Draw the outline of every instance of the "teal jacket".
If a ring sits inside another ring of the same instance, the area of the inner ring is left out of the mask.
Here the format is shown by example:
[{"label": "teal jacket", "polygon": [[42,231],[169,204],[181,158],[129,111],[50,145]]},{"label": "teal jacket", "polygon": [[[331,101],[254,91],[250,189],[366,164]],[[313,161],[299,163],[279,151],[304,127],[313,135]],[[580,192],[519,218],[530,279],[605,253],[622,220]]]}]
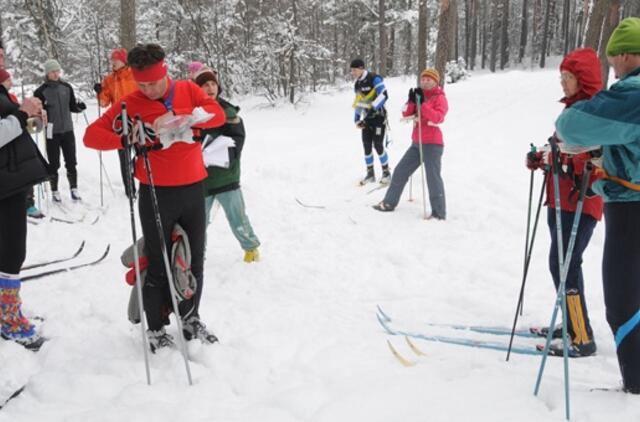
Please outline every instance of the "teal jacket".
[{"label": "teal jacket", "polygon": [[[640,69],[639,67],[606,90],[602,91],[589,100],[579,102],[564,111],[556,121],[556,130],[558,137],[568,144],[587,146],[603,145],[603,167],[609,175],[618,177],[636,184],[640,184]],[[619,184],[608,180],[598,180],[592,189],[602,196],[605,202],[621,202],[640,201],[640,192],[626,188]]]}]

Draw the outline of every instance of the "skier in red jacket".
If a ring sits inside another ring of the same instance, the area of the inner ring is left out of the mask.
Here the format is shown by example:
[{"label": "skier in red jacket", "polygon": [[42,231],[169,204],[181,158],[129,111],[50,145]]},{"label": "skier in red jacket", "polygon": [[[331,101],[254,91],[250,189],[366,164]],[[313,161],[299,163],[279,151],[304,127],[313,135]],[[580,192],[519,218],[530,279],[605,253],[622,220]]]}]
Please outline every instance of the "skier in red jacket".
[{"label": "skier in red jacket", "polygon": [[[588,245],[594,229],[603,214],[603,200],[590,189],[595,178],[592,174],[586,192],[572,256],[570,262],[565,286],[568,315],[568,329],[571,339],[569,350],[569,357],[586,357],[596,353],[596,346],[588,315],[584,293],[584,283],[582,269],[582,254]],[[579,101],[590,98],[603,88],[600,63],[596,52],[589,48],[580,48],[569,53],[563,60],[560,66],[562,88],[565,96],[560,100],[567,108]],[[566,251],[571,233],[585,162],[591,159],[589,153],[571,155],[560,153],[559,161],[561,161],[559,181],[563,246]],[[560,270],[556,229],[556,219],[552,173],[548,172],[547,177],[546,204],[548,208],[547,219],[552,241],[549,253],[549,267],[556,289],[560,283]],[[527,164],[528,168],[535,169],[543,167],[543,153],[528,153]],[[549,354],[563,356],[563,346],[561,342],[553,342]],[[539,330],[531,330],[546,338],[549,328],[545,327]],[[554,338],[562,338],[562,328],[555,328],[553,334]]]},{"label": "skier in red jacket", "polygon": [[[171,232],[177,222],[183,227],[189,238],[192,256],[192,271],[197,281],[197,289],[192,298],[182,301],[179,306],[183,324],[183,334],[188,341],[196,337],[205,343],[212,343],[218,340],[200,320],[198,310],[203,288],[203,265],[205,224],[204,199],[202,182],[207,175],[202,156],[200,143],[193,141],[193,132],[187,127],[172,136],[170,142],[160,134],[180,116],[209,113],[214,116],[194,126],[200,129],[217,127],[225,124],[225,114],[219,104],[192,82],[172,80],[167,74],[167,67],[164,61],[165,53],[158,44],[137,45],[128,53],[128,61],[139,89],[123,98],[129,119],[140,116],[150,134],[147,146],[149,159],[160,210],[160,217],[168,250],[170,250]],[[140,181],[139,198],[139,214],[145,241],[145,254],[149,263],[143,291],[144,305],[149,331],[148,336],[152,352],[161,347],[174,346],[173,338],[165,332],[171,300],[152,204],[151,191],[142,159],[138,158],[135,163],[135,177]],[[121,115],[121,104],[114,104],[105,114],[88,127],[84,137],[84,144],[88,147],[100,150],[123,149],[122,139],[114,130],[114,121]]]}]

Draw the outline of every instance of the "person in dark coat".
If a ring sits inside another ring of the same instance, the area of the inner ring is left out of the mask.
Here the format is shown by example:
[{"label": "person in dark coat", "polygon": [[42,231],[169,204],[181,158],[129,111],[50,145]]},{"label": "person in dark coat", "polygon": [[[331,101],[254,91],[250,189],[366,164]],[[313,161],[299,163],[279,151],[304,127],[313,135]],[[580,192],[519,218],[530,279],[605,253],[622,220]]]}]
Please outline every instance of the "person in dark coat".
[{"label": "person in dark coat", "polygon": [[78,181],[75,139],[71,112],[80,113],[86,110],[86,106],[82,101],[77,101],[73,89],[70,84],[61,79],[61,66],[56,60],[51,59],[44,62],[46,81],[35,91],[34,95],[41,100],[47,113],[48,123],[46,130],[46,148],[49,165],[48,169],[52,193],[53,202],[62,202],[58,187],[58,170],[60,166],[60,150],[62,150],[70,189],[71,199],[75,201],[80,201],[81,197],[78,190]]},{"label": "person in dark coat", "polygon": [[[14,341],[30,349],[38,350],[44,340],[39,335],[35,328],[22,313],[21,299],[19,293],[21,284],[20,273],[26,254],[27,223],[26,218],[26,202],[27,192],[34,184],[42,182],[47,176],[45,162],[26,129],[28,117],[42,117],[42,102],[35,98],[26,98],[20,106],[11,99],[5,87],[0,84],[0,336],[6,340]],[[4,67],[4,50],[0,43],[0,67]]]}]

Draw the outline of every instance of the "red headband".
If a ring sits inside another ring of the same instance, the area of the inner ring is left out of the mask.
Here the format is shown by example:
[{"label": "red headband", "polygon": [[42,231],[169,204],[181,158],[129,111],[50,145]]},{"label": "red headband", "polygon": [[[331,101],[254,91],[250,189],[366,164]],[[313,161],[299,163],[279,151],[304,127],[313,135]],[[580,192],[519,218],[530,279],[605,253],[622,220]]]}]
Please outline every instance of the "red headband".
[{"label": "red headband", "polygon": [[167,75],[167,67],[163,59],[161,61],[155,64],[140,70],[135,68],[132,68],[134,78],[136,82],[152,82],[157,81],[163,78]]}]

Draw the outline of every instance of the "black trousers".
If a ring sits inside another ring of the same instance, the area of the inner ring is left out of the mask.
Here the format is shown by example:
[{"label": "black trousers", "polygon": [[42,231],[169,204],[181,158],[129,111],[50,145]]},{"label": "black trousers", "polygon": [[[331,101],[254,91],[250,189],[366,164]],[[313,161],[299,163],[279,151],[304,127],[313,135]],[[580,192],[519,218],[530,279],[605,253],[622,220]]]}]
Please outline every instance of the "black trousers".
[{"label": "black trousers", "polygon": [[[593,333],[588,315],[584,291],[584,279],[581,265],[583,261],[582,256],[592,236],[597,220],[589,215],[581,214],[573,251],[570,259],[565,288],[567,302],[568,328],[572,341],[577,344],[585,344],[593,341]],[[556,212],[554,208],[548,207],[547,220],[552,240],[549,255],[549,268],[557,291],[560,283],[560,267],[558,257],[558,250],[556,226]],[[569,242],[575,214],[574,212],[561,211],[563,253],[564,257]]]},{"label": "black trousers", "polygon": [[46,139],[46,147],[48,162],[48,171],[50,178],[51,188],[54,192],[58,190],[58,170],[60,167],[60,150],[62,150],[70,188],[77,188],[77,172],[76,168],[77,164],[76,155],[75,137],[73,131],[60,134],[54,134],[52,139]]},{"label": "black trousers", "polygon": [[640,394],[640,225],[637,220],[640,213],[640,202],[622,202],[618,203],[606,203],[604,208],[606,225],[603,264],[603,272],[604,294],[607,320],[615,337],[619,364],[625,388]]},{"label": "black trousers", "polygon": [[[173,187],[155,187],[160,211],[160,218],[162,225],[168,253],[170,253],[170,234],[175,224],[179,223],[185,230],[189,239],[192,257],[191,263],[192,271],[197,281],[197,290],[191,299],[182,301],[179,306],[180,313],[183,319],[193,316],[199,317],[198,311],[203,289],[203,267],[205,232],[206,231],[204,198],[202,182],[190,185]],[[144,306],[149,329],[156,331],[161,329],[167,322],[167,310],[172,310],[170,291],[153,209],[150,185],[140,184],[139,197],[139,212],[145,243],[145,253],[149,262],[143,293]]]},{"label": "black trousers", "polygon": [[19,273],[26,256],[27,217],[25,204],[28,191],[24,191],[4,199],[0,200],[0,272],[17,275]]},{"label": "black trousers", "polygon": [[385,151],[385,147],[384,142],[386,130],[385,118],[383,117],[365,120],[365,125],[362,131],[362,140],[365,156],[371,156],[374,147],[379,157],[383,155]]}]

